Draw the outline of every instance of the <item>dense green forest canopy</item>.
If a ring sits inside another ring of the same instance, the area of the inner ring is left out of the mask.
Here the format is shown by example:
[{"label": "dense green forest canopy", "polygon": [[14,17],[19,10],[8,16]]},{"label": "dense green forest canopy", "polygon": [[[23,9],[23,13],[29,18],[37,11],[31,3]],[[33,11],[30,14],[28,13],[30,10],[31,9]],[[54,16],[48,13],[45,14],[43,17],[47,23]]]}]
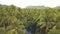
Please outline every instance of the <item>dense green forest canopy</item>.
[{"label": "dense green forest canopy", "polygon": [[4,5],[0,5],[0,34],[60,34],[60,7],[59,9],[53,8],[39,9],[35,8],[33,9],[27,8],[23,8],[23,9],[15,6],[13,5],[8,6]]}]

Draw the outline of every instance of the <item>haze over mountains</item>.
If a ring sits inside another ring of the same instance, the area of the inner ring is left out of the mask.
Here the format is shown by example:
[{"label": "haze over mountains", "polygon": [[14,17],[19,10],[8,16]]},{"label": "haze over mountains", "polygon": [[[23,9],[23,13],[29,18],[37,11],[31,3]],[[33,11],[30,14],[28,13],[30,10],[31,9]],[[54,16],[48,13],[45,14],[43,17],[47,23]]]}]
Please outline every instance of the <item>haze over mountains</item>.
[{"label": "haze over mountains", "polygon": [[[35,8],[39,9],[43,9],[50,8],[52,7],[40,6],[28,6],[24,8],[36,9]],[[7,7],[7,5],[1,5],[0,3],[0,7],[3,6],[3,7]],[[60,6],[57,6],[53,8],[59,9],[60,7]]]},{"label": "haze over mountains", "polygon": [[[51,8],[51,7],[39,6],[28,6],[25,8],[32,8],[35,9],[33,8],[42,9]],[[57,6],[53,8],[59,9],[60,7],[60,6]]]},{"label": "haze over mountains", "polygon": [[43,9],[48,8],[50,7],[40,6],[28,6],[25,8],[32,8]]},{"label": "haze over mountains", "polygon": [[58,6],[54,7],[59,9],[60,7],[60,6]]}]

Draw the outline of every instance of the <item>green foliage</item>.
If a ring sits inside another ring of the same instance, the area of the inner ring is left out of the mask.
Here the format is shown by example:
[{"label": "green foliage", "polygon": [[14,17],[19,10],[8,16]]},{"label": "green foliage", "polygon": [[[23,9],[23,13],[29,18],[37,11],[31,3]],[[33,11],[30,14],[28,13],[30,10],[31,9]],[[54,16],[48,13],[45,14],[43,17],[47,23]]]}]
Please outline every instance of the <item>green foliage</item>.
[{"label": "green foliage", "polygon": [[[17,6],[11,5],[11,6],[0,6],[0,34],[26,34],[27,32],[31,32],[31,34],[60,34],[60,9],[48,8],[48,9],[27,9],[26,7],[25,9],[21,9],[22,8],[16,7]],[[27,30],[25,31],[25,30]],[[26,32],[26,31],[28,31]]]}]

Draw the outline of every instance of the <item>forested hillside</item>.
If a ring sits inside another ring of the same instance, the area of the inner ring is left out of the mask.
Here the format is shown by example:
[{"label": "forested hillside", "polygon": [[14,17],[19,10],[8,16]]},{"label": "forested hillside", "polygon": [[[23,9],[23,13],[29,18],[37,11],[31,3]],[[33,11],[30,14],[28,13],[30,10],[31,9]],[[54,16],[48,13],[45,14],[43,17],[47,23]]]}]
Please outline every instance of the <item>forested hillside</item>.
[{"label": "forested hillside", "polygon": [[38,9],[34,8],[36,9],[23,8],[23,9],[15,6],[13,5],[7,6],[3,5],[1,6],[0,7],[0,34],[60,34],[60,9],[53,8],[43,9]]}]

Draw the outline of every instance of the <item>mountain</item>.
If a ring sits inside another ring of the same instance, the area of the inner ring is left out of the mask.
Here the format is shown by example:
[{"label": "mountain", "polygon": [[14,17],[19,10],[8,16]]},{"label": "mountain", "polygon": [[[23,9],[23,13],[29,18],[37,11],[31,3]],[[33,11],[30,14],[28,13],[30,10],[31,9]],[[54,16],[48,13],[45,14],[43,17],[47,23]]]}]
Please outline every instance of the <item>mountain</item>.
[{"label": "mountain", "polygon": [[39,9],[43,9],[48,8],[50,7],[40,6],[28,6],[25,8],[30,8],[34,9],[36,8]]},{"label": "mountain", "polygon": [[60,6],[57,6],[54,8],[59,9],[60,9]]}]

